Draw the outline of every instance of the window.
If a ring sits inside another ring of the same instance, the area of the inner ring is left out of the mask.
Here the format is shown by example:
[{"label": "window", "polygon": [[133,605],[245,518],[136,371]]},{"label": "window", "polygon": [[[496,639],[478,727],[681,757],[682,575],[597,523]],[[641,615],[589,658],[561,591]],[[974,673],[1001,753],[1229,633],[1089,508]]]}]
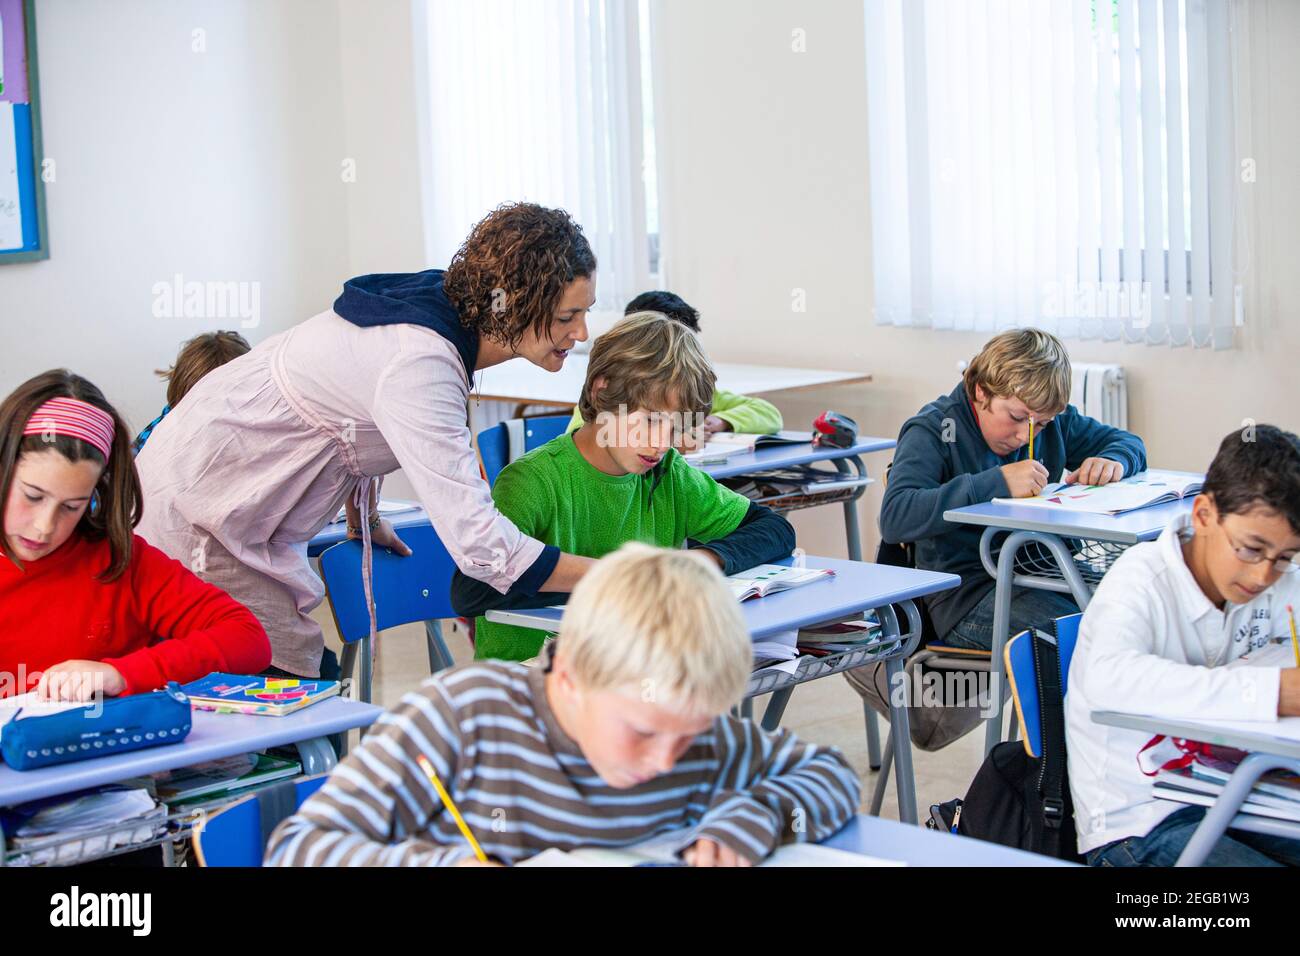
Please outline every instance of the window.
[{"label": "window", "polygon": [[423,0],[417,19],[417,52],[423,63],[422,147],[424,154],[426,249],[431,263],[446,264],[476,221],[501,202],[524,200],[567,209],[582,226],[599,260],[598,309],[620,312],[627,301],[650,286],[658,255],[652,107],[646,32],[649,16],[645,1],[634,4],[613,0]]},{"label": "window", "polygon": [[876,318],[882,324],[987,331],[1030,324],[1067,337],[1229,347],[1240,316],[1233,259],[1237,176],[1228,0],[865,0]]}]

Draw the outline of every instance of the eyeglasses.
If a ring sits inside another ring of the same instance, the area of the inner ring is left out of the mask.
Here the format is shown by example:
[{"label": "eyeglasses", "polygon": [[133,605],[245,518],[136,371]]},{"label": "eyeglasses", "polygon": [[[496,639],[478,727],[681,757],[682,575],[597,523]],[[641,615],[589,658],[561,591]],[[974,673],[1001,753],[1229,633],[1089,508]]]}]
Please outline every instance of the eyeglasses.
[{"label": "eyeglasses", "polygon": [[1270,557],[1260,550],[1238,545],[1224,528],[1224,533],[1237,558],[1244,563],[1254,565],[1266,560],[1271,562],[1273,571],[1280,574],[1294,572],[1297,568],[1293,556],[1289,557],[1276,556]]}]

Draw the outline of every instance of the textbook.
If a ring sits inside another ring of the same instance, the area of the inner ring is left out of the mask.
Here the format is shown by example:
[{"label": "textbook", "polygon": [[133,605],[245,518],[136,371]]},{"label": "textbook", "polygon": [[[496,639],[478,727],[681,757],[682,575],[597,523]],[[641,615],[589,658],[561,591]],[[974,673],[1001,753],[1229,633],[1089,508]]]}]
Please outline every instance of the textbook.
[{"label": "textbook", "polygon": [[1114,515],[1136,510],[1160,503],[1182,499],[1200,493],[1204,477],[1164,471],[1148,470],[1105,486],[1087,486],[1058,483],[1046,486],[1038,496],[1025,498],[995,498],[993,503],[1055,508],[1073,511]]},{"label": "textbook", "polygon": [[[1183,771],[1160,771],[1153,787],[1153,795],[1157,798],[1191,805],[1212,806],[1222,791],[1222,784],[1209,784]],[[1239,812],[1252,815],[1296,822],[1300,822],[1300,801],[1274,797],[1253,789],[1240,806]]]},{"label": "textbook", "polygon": [[226,793],[279,779],[295,776],[302,770],[298,762],[259,753],[249,753],[201,763],[188,767],[158,772],[152,775],[157,797],[170,805],[192,801],[196,798]]},{"label": "textbook", "polygon": [[694,465],[721,464],[734,455],[751,453],[758,449],[777,446],[810,443],[812,439],[812,432],[788,431],[781,431],[776,433],[764,434],[723,432],[714,433],[700,449],[687,453],[683,456],[688,463]]},{"label": "textbook", "polygon": [[261,677],[257,676],[234,675],[215,672],[184,686],[182,690],[189,696],[193,709],[226,713],[284,716],[339,693],[339,682],[313,679]]},{"label": "textbook", "polygon": [[828,569],[800,568],[764,564],[727,577],[727,584],[740,602],[803,586],[832,577],[836,572]]}]

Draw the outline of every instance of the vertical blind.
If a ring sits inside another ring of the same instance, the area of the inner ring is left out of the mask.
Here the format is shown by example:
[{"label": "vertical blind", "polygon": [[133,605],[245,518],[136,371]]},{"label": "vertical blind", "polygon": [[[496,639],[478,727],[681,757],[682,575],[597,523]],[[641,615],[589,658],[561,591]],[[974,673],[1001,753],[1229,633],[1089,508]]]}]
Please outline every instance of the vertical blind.
[{"label": "vertical blind", "polygon": [[426,243],[430,263],[444,267],[476,221],[501,202],[523,200],[566,209],[581,225],[598,259],[597,308],[622,311],[623,303],[650,286],[643,161],[640,44],[637,4],[620,0],[423,0],[417,20],[425,78],[423,129]]},{"label": "vertical blind", "polygon": [[1236,185],[1229,0],[865,0],[871,191],[876,321],[881,324],[981,331],[1033,325],[1067,337],[1230,348],[1239,315],[1233,264]]}]

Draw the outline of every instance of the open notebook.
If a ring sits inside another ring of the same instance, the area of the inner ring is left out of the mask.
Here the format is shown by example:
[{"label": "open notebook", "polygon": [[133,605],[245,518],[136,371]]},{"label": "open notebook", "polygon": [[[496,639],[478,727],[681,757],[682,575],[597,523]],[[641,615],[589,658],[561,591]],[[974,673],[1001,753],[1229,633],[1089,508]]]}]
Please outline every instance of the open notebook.
[{"label": "open notebook", "polygon": [[764,564],[727,577],[727,584],[740,602],[803,586],[834,577],[835,571],[827,569],[788,567]]},{"label": "open notebook", "polygon": [[704,446],[683,456],[688,463],[695,465],[721,464],[734,455],[751,453],[758,449],[782,445],[805,444],[811,442],[813,433],[787,430],[769,434],[763,434],[720,432],[712,435]]},{"label": "open notebook", "polygon": [[1091,513],[1115,515],[1144,508],[1159,503],[1188,497],[1199,493],[1203,483],[1203,477],[1156,470],[1149,470],[1106,486],[1084,486],[1059,483],[1046,486],[1040,496],[1025,498],[996,498],[993,503],[1036,506]]},{"label": "open notebook", "polygon": [[[589,847],[568,851],[551,848],[516,865],[527,867],[563,867],[604,866],[608,867],[684,865],[676,855],[676,851],[694,842],[690,830],[670,832],[624,848],[605,848]],[[780,846],[759,865],[766,867],[856,867],[905,866],[904,862],[862,855],[815,844],[799,843]]]}]

